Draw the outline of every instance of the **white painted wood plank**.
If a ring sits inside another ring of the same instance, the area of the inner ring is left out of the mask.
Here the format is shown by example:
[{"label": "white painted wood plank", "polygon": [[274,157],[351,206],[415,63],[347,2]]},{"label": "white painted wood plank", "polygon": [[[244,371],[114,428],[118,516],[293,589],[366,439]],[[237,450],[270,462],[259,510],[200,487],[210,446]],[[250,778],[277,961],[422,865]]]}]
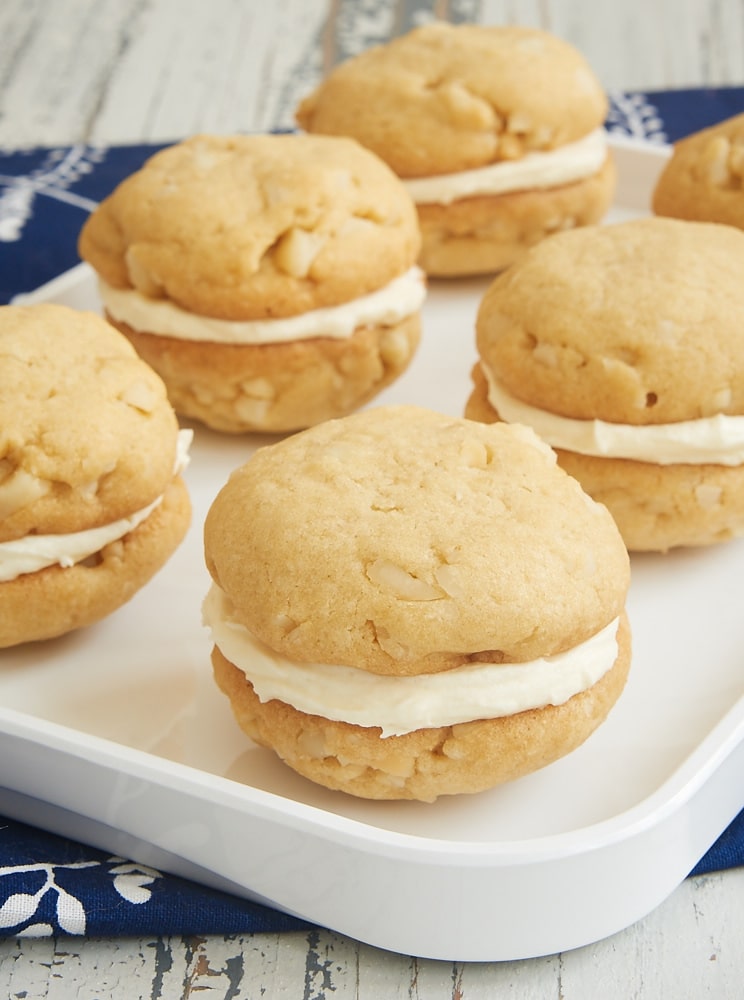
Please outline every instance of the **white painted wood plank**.
[{"label": "white painted wood plank", "polygon": [[237,3],[233,0],[145,0],[60,0],[26,5],[13,0],[0,8],[0,80],[5,80],[0,99],[0,145],[7,148],[78,141],[112,142],[167,141],[195,132],[266,129],[291,124],[294,105],[319,77],[323,68],[316,55],[330,3],[326,0],[277,0],[273,3]]},{"label": "white painted wood plank", "polygon": [[0,7],[0,37],[5,35],[5,22],[12,37],[22,31],[23,42],[15,54],[1,50],[0,78],[5,78],[0,98],[0,146],[22,146],[37,143],[61,143],[87,137],[90,122],[97,116],[99,98],[112,66],[118,61],[125,29],[134,0],[58,0],[54,3],[37,2],[29,5],[28,10]]},{"label": "white painted wood plank", "polygon": [[[331,4],[326,0],[275,0],[280,13],[280,28],[276,28],[268,18],[256,19],[251,40],[251,56],[258,71],[249,76],[244,63],[237,78],[246,108],[244,128],[265,131],[278,128],[295,128],[294,110],[300,98],[310,91],[324,71],[323,52],[324,32]],[[252,104],[247,105],[249,94]]]},{"label": "white painted wood plank", "polygon": [[305,997],[323,1000],[408,1000],[412,997],[432,1000],[487,1000],[510,997],[520,1000],[655,1000],[661,997],[688,998],[734,998],[741,995],[744,982],[744,869],[688,880],[664,903],[644,920],[605,941],[558,956],[503,963],[457,963],[423,960],[383,952],[326,930],[222,937],[119,940],[42,939],[0,942],[0,995],[33,997],[48,1000],[102,1000],[106,998],[174,1000],[205,994],[214,1000],[269,996]]},{"label": "white painted wood plank", "polygon": [[96,141],[164,141],[201,131],[227,132],[267,129],[287,123],[280,121],[277,105],[288,81],[298,81],[293,72],[318,44],[328,5],[326,0],[278,0],[273,4],[242,4],[227,0],[189,3],[189,17],[184,19],[181,0],[157,0],[142,15],[138,31],[113,73],[91,136]]},{"label": "white painted wood plank", "polygon": [[48,994],[49,984],[55,953],[55,942],[49,939],[40,939],[36,941],[13,940],[0,941],[0,996],[46,998]]},{"label": "white painted wood plank", "polygon": [[479,18],[484,23],[522,23],[551,31],[578,47],[588,59],[604,86],[611,90],[637,90],[708,85],[741,84],[744,80],[744,3],[740,0],[728,0],[724,3],[704,0],[657,0],[653,2],[597,0],[543,0],[537,3],[524,0],[481,0]]},{"label": "white painted wood plank", "polygon": [[744,996],[744,868],[709,876],[686,880],[671,897],[642,921],[606,941],[562,956],[562,982],[566,997],[618,996],[652,998],[738,998]]}]

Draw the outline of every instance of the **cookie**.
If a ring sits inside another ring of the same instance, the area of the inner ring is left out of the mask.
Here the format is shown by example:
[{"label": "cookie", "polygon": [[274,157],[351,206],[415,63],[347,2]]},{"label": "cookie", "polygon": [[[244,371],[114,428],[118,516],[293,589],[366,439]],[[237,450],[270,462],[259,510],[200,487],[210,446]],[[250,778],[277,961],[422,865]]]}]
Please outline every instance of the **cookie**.
[{"label": "cookie", "polygon": [[214,583],[204,603],[204,620],[212,632],[214,674],[243,730],[256,742],[273,750],[292,768],[319,784],[365,798],[435,800],[439,795],[476,792],[534,771],[576,748],[602,722],[622,690],[630,663],[630,636],[624,608],[629,576],[627,552],[611,516],[557,466],[554,453],[528,429],[452,418],[411,406],[388,406],[331,421],[259,450],[220,490],[208,512],[204,530],[205,560]]},{"label": "cookie", "polygon": [[162,381],[136,354],[125,338],[97,315],[57,305],[0,307],[0,366],[4,374],[0,402],[0,648],[56,636],[94,623],[127,602],[164,564],[184,538],[192,514],[187,489],[179,473],[185,462],[190,432],[180,432]]},{"label": "cookie", "polygon": [[511,26],[453,25],[439,22],[420,27],[384,45],[371,48],[336,67],[296,109],[297,122],[306,132],[352,136],[387,162],[403,180],[417,205],[423,243],[420,264],[433,277],[496,272],[515,261],[527,247],[557,231],[598,222],[608,209],[615,191],[615,171],[602,128],[608,109],[607,97],[582,55],[565,41],[540,30]]},{"label": "cookie", "polygon": [[744,233],[732,227],[655,217],[561,234],[533,249],[521,262],[494,280],[480,304],[477,320],[479,363],[474,374],[474,390],[464,412],[473,419],[514,421],[529,425],[558,452],[558,462],[611,511],[630,550],[666,551],[672,547],[709,544],[744,533],[744,287]]},{"label": "cookie", "polygon": [[421,240],[414,206],[400,181],[382,161],[350,139],[288,135],[196,136],[158,153],[114,191],[88,219],[80,234],[79,251],[99,275],[102,300],[108,317],[162,377],[175,410],[223,432],[293,431],[358,409],[399,376],[410,363],[420,340],[420,310],[425,294],[423,275],[415,265]]},{"label": "cookie", "polygon": [[687,137],[675,144],[670,158],[658,179],[652,196],[652,208],[659,215],[695,221],[706,221],[732,225],[744,230],[744,112]]}]

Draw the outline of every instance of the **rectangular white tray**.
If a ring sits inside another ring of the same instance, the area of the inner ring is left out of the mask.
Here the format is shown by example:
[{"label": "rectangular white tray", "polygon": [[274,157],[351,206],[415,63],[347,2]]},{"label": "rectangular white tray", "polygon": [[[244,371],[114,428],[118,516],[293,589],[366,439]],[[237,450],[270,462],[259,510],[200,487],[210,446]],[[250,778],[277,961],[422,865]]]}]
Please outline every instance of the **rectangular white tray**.
[{"label": "rectangular white tray", "polygon": [[[373,945],[407,954],[449,960],[502,960],[553,953],[596,941],[642,918],[673,890],[744,805],[744,630],[739,599],[744,540],[708,549],[634,558],[629,608],[634,637],[633,665],[627,688],[607,722],[580,750],[540,772],[487,793],[426,804],[364,802],[313,786],[243,737],[211,678],[208,638],[200,623],[200,604],[209,583],[202,559],[201,530],[206,509],[231,470],[247,459],[260,439],[224,437],[198,428],[187,478],[195,510],[189,537],[163,571],[127,605],[104,622],[58,640],[0,652],[0,811],[117,853],[272,905]],[[425,310],[423,345],[409,372],[376,402],[409,401],[460,416],[469,392],[475,311],[488,280],[432,282]],[[615,140],[620,182],[617,204],[608,222],[646,213],[653,181],[668,150]],[[24,300],[52,300],[83,308],[99,308],[89,268],[81,265]]]}]

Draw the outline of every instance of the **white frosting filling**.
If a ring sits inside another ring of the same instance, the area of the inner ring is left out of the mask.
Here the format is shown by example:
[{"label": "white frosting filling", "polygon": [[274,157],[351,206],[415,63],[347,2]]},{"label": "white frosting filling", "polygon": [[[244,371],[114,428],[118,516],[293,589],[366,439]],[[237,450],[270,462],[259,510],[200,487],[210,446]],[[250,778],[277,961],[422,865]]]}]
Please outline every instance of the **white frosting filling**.
[{"label": "white frosting filling", "polygon": [[606,135],[601,127],[582,139],[549,151],[529,153],[517,160],[500,161],[484,167],[443,175],[407,179],[403,182],[415,203],[422,204],[449,204],[456,200],[479,195],[497,195],[511,192],[555,187],[590,177],[599,171],[607,156]]},{"label": "white frosting filling", "polygon": [[[125,536],[143,522],[162,501],[161,496],[146,507],[127,517],[99,527],[78,532],[48,535],[29,535],[23,538],[0,543],[0,581],[9,581],[26,574],[33,573],[53,565],[69,568],[100,551],[107,545]],[[183,470],[188,463],[188,451],[193,435],[192,430],[181,430],[178,435],[177,454],[174,475]]]},{"label": "white frosting filling", "polygon": [[475,663],[439,673],[400,677],[379,675],[348,666],[299,663],[282,658],[252,636],[250,632],[233,618],[231,601],[221,589],[213,584],[203,604],[203,623],[210,629],[213,641],[227,659],[245,673],[262,703],[276,698],[305,713],[366,727],[381,727],[383,737],[401,735],[419,729],[453,725],[476,720],[502,717],[535,708],[562,704],[576,694],[591,687],[616,663],[618,618],[580,646],[555,656],[519,664]]},{"label": "white frosting filling", "polygon": [[337,306],[318,309],[290,317],[247,321],[228,321],[188,312],[168,300],[148,298],[135,290],[117,289],[100,280],[99,285],[100,296],[107,312],[116,320],[136,330],[185,340],[247,345],[252,344],[277,343],[320,337],[348,338],[359,328],[370,325],[391,326],[420,310],[426,295],[424,272],[417,267],[413,267],[381,289]]},{"label": "white frosting filling", "polygon": [[557,415],[522,402],[506,392],[485,364],[480,363],[488,384],[488,400],[504,421],[529,425],[545,441],[553,447],[591,456],[628,459],[661,465],[682,464],[714,464],[734,467],[744,463],[744,416],[731,416],[720,414],[708,418],[653,425],[632,425],[606,422],[599,420],[578,420]]}]

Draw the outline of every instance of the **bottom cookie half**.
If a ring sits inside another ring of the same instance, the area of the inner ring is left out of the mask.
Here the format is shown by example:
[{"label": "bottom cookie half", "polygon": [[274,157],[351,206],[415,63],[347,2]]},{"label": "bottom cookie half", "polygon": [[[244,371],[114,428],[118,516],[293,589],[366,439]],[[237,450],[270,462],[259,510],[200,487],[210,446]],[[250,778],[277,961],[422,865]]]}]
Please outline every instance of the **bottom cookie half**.
[{"label": "bottom cookie half", "polygon": [[56,565],[0,584],[2,611],[0,618],[0,649],[26,642],[53,638],[95,623],[123,605],[160,570],[184,538],[191,519],[191,506],[185,482],[178,476],[166,490],[162,501],[145,520],[126,536],[106,546],[94,557],[68,568]]},{"label": "bottom cookie half", "polygon": [[605,719],[624,688],[631,661],[631,638],[627,617],[623,614],[618,634],[619,653],[614,665],[595,685],[558,706],[549,706],[501,718],[479,720],[446,727],[418,730],[404,735],[382,738],[378,728],[365,728],[303,713],[278,700],[261,703],[246,676],[215,648],[211,655],[217,684],[229,699],[238,724],[257,744],[272,749],[292,769],[321,785],[367,799],[411,799],[431,802],[443,795],[479,792],[536,771],[578,748]]}]

